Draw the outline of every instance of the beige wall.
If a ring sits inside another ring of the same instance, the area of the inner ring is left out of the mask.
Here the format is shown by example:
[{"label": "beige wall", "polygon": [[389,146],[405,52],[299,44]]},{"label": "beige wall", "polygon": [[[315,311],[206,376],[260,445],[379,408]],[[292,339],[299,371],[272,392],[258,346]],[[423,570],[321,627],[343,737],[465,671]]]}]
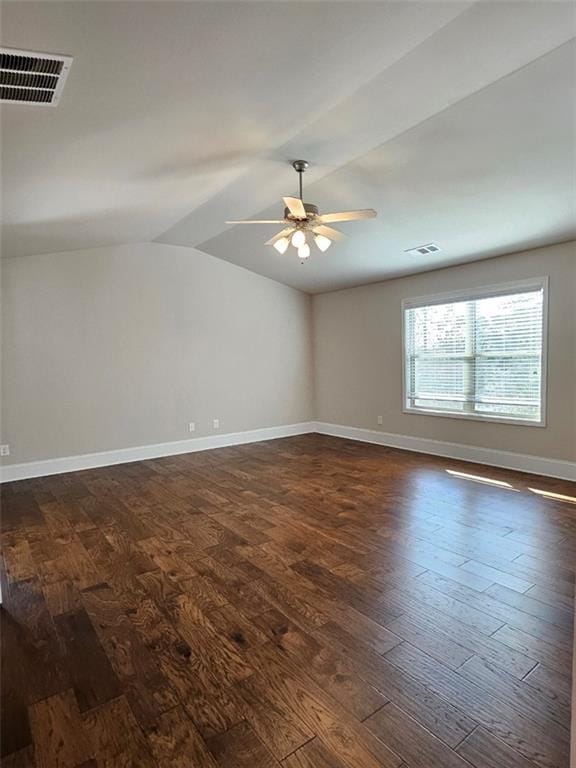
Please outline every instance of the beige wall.
[{"label": "beige wall", "polygon": [[[2,443],[9,443],[12,451],[7,464],[213,435],[212,418],[220,418],[220,433],[302,422],[313,418],[313,393],[310,296],[190,248],[155,244],[141,244],[3,260],[3,334]],[[189,434],[188,422],[196,421],[196,434]]]},{"label": "beige wall", "polygon": [[[315,357],[316,415],[320,421],[393,433],[567,460],[576,460],[576,243],[572,242],[366,286],[315,296],[313,302]],[[401,300],[406,298],[538,276],[549,275],[548,372],[547,427],[499,424],[402,413],[402,377]],[[377,415],[383,415],[383,426],[377,426]]]},{"label": "beige wall", "polygon": [[[220,434],[317,419],[321,421],[572,461],[576,459],[576,243],[571,243],[312,297],[192,249],[158,244],[141,244],[4,260],[2,266],[3,367],[1,442],[12,446],[7,464],[186,439],[213,434],[212,419],[220,418]],[[404,298],[549,274],[548,424],[545,428],[487,423],[401,413],[401,302]],[[196,433],[189,434],[188,422],[196,421]],[[383,426],[377,426],[377,415],[383,415]]]}]

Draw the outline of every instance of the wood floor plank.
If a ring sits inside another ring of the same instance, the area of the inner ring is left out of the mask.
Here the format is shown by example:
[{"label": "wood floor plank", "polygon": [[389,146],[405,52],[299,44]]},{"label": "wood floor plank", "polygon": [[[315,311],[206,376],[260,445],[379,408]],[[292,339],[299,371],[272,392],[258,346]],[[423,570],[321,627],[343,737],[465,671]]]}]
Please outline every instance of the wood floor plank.
[{"label": "wood floor plank", "polygon": [[380,623],[348,606],[342,605],[339,611],[335,611],[331,616],[331,620],[324,625],[319,631],[333,633],[335,627],[344,631],[361,642],[366,643],[377,653],[383,654],[402,641],[400,637]]},{"label": "wood floor plank", "polygon": [[2,574],[3,605],[0,613],[2,636],[1,650],[2,654],[1,678],[3,735],[2,750],[6,754],[26,746],[30,740],[27,706],[31,704],[64,691],[70,687],[70,676],[63,648],[46,605],[40,583],[37,579],[9,583]]},{"label": "wood floor plank", "polygon": [[507,701],[524,716],[540,724],[552,735],[559,740],[569,741],[570,715],[570,709],[557,699],[552,700],[527,684],[524,680],[518,680],[500,669],[492,666],[477,657],[473,657],[461,666],[458,672],[469,680],[479,685],[498,697]]},{"label": "wood floor plank", "polygon": [[267,641],[267,636],[259,627],[232,604],[227,604],[207,614],[210,621],[221,635],[226,638],[242,653],[249,650],[252,647],[262,644]]},{"label": "wood floor plank", "polygon": [[[394,586],[387,590],[387,599],[395,604],[400,612],[419,612],[422,606],[433,609],[447,616],[456,621],[466,625],[484,635],[490,636],[505,623],[501,617],[496,617],[476,607],[471,599],[460,600],[455,597],[458,589],[466,589],[461,585],[444,579],[431,571],[427,571],[413,583]],[[473,594],[481,595],[472,590]]]},{"label": "wood floor plank", "polygon": [[446,744],[452,747],[456,745],[477,726],[477,722],[463,709],[458,708],[420,683],[413,677],[388,662],[386,658],[377,654],[341,629],[337,627],[330,637],[323,635],[325,641],[351,663],[361,678],[372,685],[387,699],[393,702],[410,714]]},{"label": "wood floor plank", "polygon": [[[571,627],[563,625],[560,627],[518,608],[493,597],[487,593],[478,593],[461,585],[428,572],[421,577],[432,587],[453,598],[471,610],[481,613],[500,625],[494,627],[493,634],[498,630],[502,624],[506,623],[553,644],[563,649],[570,651],[572,646]],[[508,591],[519,598],[524,596],[510,590]]]},{"label": "wood floor plank", "polygon": [[[140,540],[138,544],[140,549],[147,554],[156,567],[165,572],[168,577],[175,582],[195,576],[196,572],[190,561],[190,556],[187,560],[177,550],[177,545],[173,542],[160,539],[156,537]],[[203,550],[199,548],[195,550],[195,554],[199,560],[203,554]]]},{"label": "wood floor plank", "polygon": [[436,632],[431,628],[412,621],[409,616],[405,615],[387,624],[387,628],[404,640],[408,640],[416,647],[440,661],[455,669],[474,656],[473,652],[454,642],[446,635]]},{"label": "wood floor plank", "polygon": [[125,698],[122,696],[85,712],[82,717],[82,722],[89,739],[98,766],[110,767],[115,766],[126,766],[132,768],[158,768],[159,764],[153,759],[148,744],[138,726],[131,710]]},{"label": "wood floor plank", "polygon": [[565,558],[566,562],[559,565],[559,551],[557,547],[555,553],[556,556],[552,563],[549,562],[549,555],[542,553],[537,557],[532,554],[523,553],[516,558],[514,562],[519,565],[523,566],[552,575],[559,580],[568,581],[573,581],[573,554],[571,553]]},{"label": "wood floor plank", "polygon": [[535,763],[523,757],[519,752],[512,749],[484,728],[480,726],[457,747],[456,751],[475,768],[533,768]]},{"label": "wood floor plank", "polygon": [[492,635],[494,640],[518,652],[543,663],[562,674],[566,674],[571,668],[571,654],[569,650],[561,649],[543,639],[530,634],[512,626],[505,625]]},{"label": "wood floor plank", "polygon": [[86,611],[82,609],[55,617],[56,627],[65,647],[67,656],[67,667],[70,673],[70,678],[81,712],[120,696],[122,688],[108,657],[102,647]]},{"label": "wood floor plank", "polygon": [[459,566],[461,569],[482,577],[492,583],[499,584],[519,592],[524,593],[533,586],[530,582],[480,562],[469,560]]},{"label": "wood floor plank", "polygon": [[12,540],[4,541],[2,547],[3,554],[8,581],[14,582],[34,578],[37,574],[37,568],[33,558],[29,541],[25,538],[19,537],[13,537]]},{"label": "wood floor plank", "polygon": [[[2,547],[2,753],[7,767],[62,765],[71,768],[161,767],[414,768],[567,768],[576,530],[573,508],[532,494],[533,476],[319,435],[306,435],[4,484]],[[566,482],[540,478],[541,487],[570,494]],[[474,479],[473,475],[508,481],[515,492]]]},{"label": "wood floor plank", "polygon": [[524,612],[530,615],[541,619],[565,630],[569,633],[571,631],[573,618],[571,611],[565,609],[550,605],[526,594],[522,594],[505,586],[499,585],[493,585],[486,590],[485,593],[499,602]]},{"label": "wood floor plank", "polygon": [[267,578],[253,583],[253,587],[260,596],[274,607],[294,621],[305,629],[312,629],[326,623],[328,617],[317,609],[310,600],[304,599],[292,588]]},{"label": "wood floor plank", "polygon": [[92,758],[94,754],[83,725],[77,703],[72,689],[38,702],[30,707],[30,720],[35,748],[35,757],[38,768],[74,768]]},{"label": "wood floor plank", "polygon": [[145,600],[130,610],[130,619],[158,661],[162,673],[168,680],[180,700],[186,702],[196,699],[206,692],[211,692],[217,688],[216,678],[204,666],[204,675],[201,679],[198,673],[197,657],[190,646],[153,601]]},{"label": "wood floor plank", "polygon": [[466,568],[467,563],[472,561],[466,561],[458,566],[450,565],[440,562],[430,562],[427,570],[444,577],[462,584],[477,591],[481,592],[492,586],[495,580],[485,574],[481,574],[476,571],[472,571]]},{"label": "wood floor plank", "polygon": [[147,730],[149,726],[155,726],[160,714],[178,705],[178,700],[163,673],[159,661],[150,650],[129,619],[110,587],[105,584],[82,592],[83,603],[115,673],[124,690],[125,694],[140,725]]},{"label": "wood floor plank", "polygon": [[160,716],[155,729],[148,734],[148,739],[151,745],[152,752],[159,766],[163,768],[190,768],[190,766],[201,766],[205,768],[216,768],[217,764],[208,749],[204,741],[182,707],[177,706]]},{"label": "wood floor plank", "polygon": [[[2,639],[1,647],[2,655],[1,673],[2,677],[0,686],[1,700],[0,708],[1,720],[0,732],[2,736],[1,741],[1,753],[3,758],[12,753],[20,752],[27,749],[32,742],[28,712],[28,705],[30,697],[29,688],[27,681],[33,676],[29,667],[31,661],[24,656],[24,647],[20,640],[20,628],[3,609],[1,613]],[[26,676],[23,680],[22,673]]]},{"label": "wood floor plank", "polygon": [[205,740],[217,735],[223,734],[245,719],[244,705],[236,690],[236,686],[232,687],[200,690],[189,697],[182,699],[184,707],[199,732]]},{"label": "wood floor plank", "polygon": [[221,735],[214,737],[208,741],[208,745],[217,763],[224,768],[279,768],[280,764],[267,749],[254,732],[249,723],[243,721]]},{"label": "wood floor plank", "polygon": [[551,669],[541,662],[524,679],[525,683],[553,701],[558,702],[563,706],[568,709],[570,708],[572,689],[571,670],[567,669],[561,674]]},{"label": "wood floor plank", "polygon": [[346,659],[314,637],[303,632],[277,611],[271,611],[258,618],[259,625],[269,630],[271,639],[277,647],[291,656],[295,662],[303,665],[310,676],[319,686],[336,700],[356,718],[361,721],[388,701],[372,686],[364,681],[351,667]]},{"label": "wood floor plank", "polygon": [[[316,737],[286,758],[283,762],[284,768],[344,768],[342,763],[335,754],[327,749],[317,737]],[[398,767],[403,768],[403,766]]]},{"label": "wood floor plank", "polygon": [[206,673],[206,678],[211,677],[226,686],[249,676],[253,671],[231,641],[221,635],[205,614],[198,608],[190,596],[186,594],[180,594],[168,606],[169,613],[179,634],[194,648],[199,674],[202,667]]},{"label": "wood floor plank", "polygon": [[573,610],[574,602],[573,597],[555,591],[540,585],[536,584],[525,592],[526,595],[537,599],[548,604],[565,610],[570,612]]},{"label": "wood floor plank", "polygon": [[483,659],[500,667],[519,679],[523,679],[537,665],[537,659],[512,648],[496,639],[497,632],[491,636],[486,636],[473,630],[467,626],[440,613],[420,607],[417,611],[410,610],[406,615],[410,621],[425,629],[427,633],[438,636],[441,641],[447,640],[456,643],[469,651],[472,655],[476,655]]},{"label": "wood floor plank", "polygon": [[81,594],[74,585],[72,581],[67,579],[44,584],[43,588],[44,597],[50,614],[55,617],[81,608],[82,603],[81,598]]},{"label": "wood floor plank", "polygon": [[428,768],[432,765],[442,766],[442,768],[467,768],[466,762],[453,751],[393,703],[388,703],[365,721],[366,726],[376,735],[414,768]]},{"label": "wood floor plank", "polygon": [[2,758],[2,764],[3,768],[36,768],[35,751],[33,745],[29,745],[29,746],[14,752],[7,756]]},{"label": "wood floor plank", "polygon": [[8,490],[3,492],[2,499],[2,524],[4,532],[20,529],[24,527],[42,526],[45,522],[38,503],[32,493],[26,492],[11,494]]},{"label": "wood floor plank", "polygon": [[406,642],[388,652],[387,658],[404,670],[415,676],[434,691],[470,713],[488,730],[521,754],[543,768],[563,768],[567,764],[568,750],[568,742],[565,738],[557,739],[557,732],[550,736],[548,729],[553,721],[548,722],[546,729],[534,721],[518,714],[510,702],[499,698],[418,651]]},{"label": "wood floor plank", "polygon": [[256,734],[278,760],[282,760],[314,737],[314,734],[298,716],[287,707],[282,707],[278,701],[271,700],[267,694],[267,684],[261,675],[257,674],[236,684],[235,689],[238,693],[241,700],[240,708],[244,717],[250,724]]},{"label": "wood floor plank", "polygon": [[285,658],[280,650],[270,644],[256,649],[253,656],[261,662],[260,666],[269,684],[269,693],[281,702],[282,706],[288,706],[320,739],[328,748],[336,753],[345,766],[352,768],[361,764],[367,768],[396,768],[401,762],[393,752],[375,738],[358,722],[352,719],[344,708],[335,700],[328,696],[309,678],[303,674],[298,666]]},{"label": "wood floor plank", "polygon": [[93,586],[99,583],[102,578],[81,542],[75,535],[66,544],[64,554],[58,560],[58,566],[62,575],[71,578],[75,586],[80,590]]},{"label": "wood floor plank", "polygon": [[146,591],[150,597],[160,603],[175,596],[181,592],[182,588],[180,584],[175,584],[162,570],[153,570],[137,574],[136,578]]}]

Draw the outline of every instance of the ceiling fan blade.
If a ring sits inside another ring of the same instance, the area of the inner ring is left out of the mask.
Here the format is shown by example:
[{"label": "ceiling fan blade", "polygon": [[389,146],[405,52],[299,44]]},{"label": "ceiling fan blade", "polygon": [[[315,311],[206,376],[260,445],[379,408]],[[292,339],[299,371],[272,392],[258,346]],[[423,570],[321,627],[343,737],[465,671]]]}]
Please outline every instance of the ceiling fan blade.
[{"label": "ceiling fan blade", "polygon": [[283,200],[286,206],[289,210],[292,215],[298,219],[307,219],[307,214],[303,204],[302,200],[298,198],[288,197],[283,197]]},{"label": "ceiling fan blade", "polygon": [[343,239],[345,235],[337,230],[327,226],[321,225],[313,227],[312,231],[316,234],[323,235],[331,240],[335,241]]},{"label": "ceiling fan blade", "polygon": [[289,227],[282,230],[274,236],[267,241],[266,241],[265,245],[272,245],[278,240],[290,234],[294,231],[294,227]]},{"label": "ceiling fan blade", "polygon": [[323,214],[320,216],[320,220],[325,223],[339,222],[361,220],[374,218],[378,215],[374,209],[363,209],[365,210],[346,211]]},{"label": "ceiling fan blade", "polygon": [[285,220],[240,220],[226,221],[225,224],[283,224]]}]

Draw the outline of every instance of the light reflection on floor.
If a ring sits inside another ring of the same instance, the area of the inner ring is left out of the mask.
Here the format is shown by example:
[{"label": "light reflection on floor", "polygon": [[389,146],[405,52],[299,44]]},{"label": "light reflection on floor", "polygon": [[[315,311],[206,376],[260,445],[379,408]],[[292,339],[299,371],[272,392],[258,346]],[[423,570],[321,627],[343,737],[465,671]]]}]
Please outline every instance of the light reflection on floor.
[{"label": "light reflection on floor", "polygon": [[518,489],[514,488],[510,483],[483,476],[466,473],[448,469],[445,469],[446,472],[451,475],[459,478],[503,488],[514,491],[518,491]]},{"label": "light reflection on floor", "polygon": [[576,497],[565,495],[543,490],[539,489],[532,488],[528,488],[531,492],[539,495],[545,498],[558,501],[571,503],[576,505]]},{"label": "light reflection on floor", "polygon": [[[415,566],[430,569],[431,565],[448,579],[450,567],[458,567],[470,559],[498,562],[502,556],[503,538],[514,532],[514,527],[500,525],[494,515],[494,508],[504,504],[510,515],[517,515],[524,531],[524,540],[538,542],[548,529],[542,501],[576,504],[576,496],[569,496],[527,487],[525,479],[506,481],[494,478],[488,467],[478,467],[480,472],[488,470],[489,474],[479,474],[444,468],[420,468],[411,475],[409,484],[395,488],[393,505],[404,513],[393,527],[387,522],[386,537],[395,541],[396,557],[387,563],[386,547],[380,552],[379,565],[375,565],[375,575],[380,568],[383,574],[392,567],[398,577],[409,578],[416,576]],[[515,547],[514,536],[506,544],[508,554]],[[384,531],[377,527],[377,533],[383,537]],[[502,490],[514,492],[502,494]]]}]

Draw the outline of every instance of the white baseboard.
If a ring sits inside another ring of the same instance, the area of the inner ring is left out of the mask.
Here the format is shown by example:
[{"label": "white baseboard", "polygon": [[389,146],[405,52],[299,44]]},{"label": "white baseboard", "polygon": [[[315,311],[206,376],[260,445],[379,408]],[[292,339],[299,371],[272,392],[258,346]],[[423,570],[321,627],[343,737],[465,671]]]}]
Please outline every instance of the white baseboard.
[{"label": "white baseboard", "polygon": [[565,461],[428,439],[321,422],[306,422],[295,424],[190,439],[60,458],[0,466],[0,483],[64,473],[193,452],[312,433],[317,433],[411,451],[568,480],[576,481],[576,463]]},{"label": "white baseboard", "polygon": [[268,440],[310,433],[316,431],[314,422],[300,423],[196,438],[178,441],[127,448],[88,454],[9,465],[0,466],[0,483],[64,473],[168,456]]},{"label": "white baseboard", "polygon": [[576,463],[572,462],[479,447],[409,436],[353,427],[320,422],[316,422],[314,431],[318,433],[416,452],[423,453],[529,473],[568,480],[576,481]]}]

